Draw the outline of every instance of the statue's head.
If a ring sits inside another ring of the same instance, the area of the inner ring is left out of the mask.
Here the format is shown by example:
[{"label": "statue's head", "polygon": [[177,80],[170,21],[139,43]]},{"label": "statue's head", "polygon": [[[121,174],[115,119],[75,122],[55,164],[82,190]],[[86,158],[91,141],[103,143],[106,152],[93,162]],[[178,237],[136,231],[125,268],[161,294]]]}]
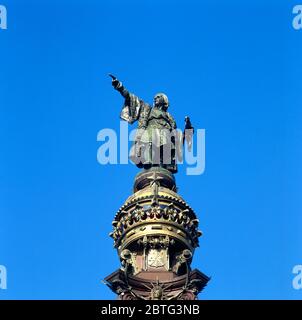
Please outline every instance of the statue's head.
[{"label": "statue's head", "polygon": [[155,285],[153,289],[151,291],[151,296],[153,300],[161,300],[163,296],[163,290],[161,286],[159,285]]},{"label": "statue's head", "polygon": [[161,93],[157,93],[154,97],[154,106],[158,108],[161,108],[166,111],[168,109],[169,103],[168,98],[165,94]]}]

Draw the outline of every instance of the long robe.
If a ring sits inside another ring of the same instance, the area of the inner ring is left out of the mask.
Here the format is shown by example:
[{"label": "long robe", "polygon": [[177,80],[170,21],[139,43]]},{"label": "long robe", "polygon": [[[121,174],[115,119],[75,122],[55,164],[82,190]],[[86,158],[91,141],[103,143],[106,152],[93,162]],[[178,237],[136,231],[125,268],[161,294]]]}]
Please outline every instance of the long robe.
[{"label": "long robe", "polygon": [[[177,144],[181,139],[176,129],[176,123],[172,116],[166,111],[157,107],[152,107],[136,96],[130,93],[125,100],[120,116],[124,120],[131,124],[138,120],[138,126],[135,139],[135,153],[129,157],[136,157],[141,156],[141,146],[153,144],[151,145],[160,148],[169,145],[171,152],[171,165],[161,165],[172,172],[177,172],[176,160],[175,157]],[[151,156],[143,161],[153,164]],[[141,164],[138,165],[140,168]]]}]

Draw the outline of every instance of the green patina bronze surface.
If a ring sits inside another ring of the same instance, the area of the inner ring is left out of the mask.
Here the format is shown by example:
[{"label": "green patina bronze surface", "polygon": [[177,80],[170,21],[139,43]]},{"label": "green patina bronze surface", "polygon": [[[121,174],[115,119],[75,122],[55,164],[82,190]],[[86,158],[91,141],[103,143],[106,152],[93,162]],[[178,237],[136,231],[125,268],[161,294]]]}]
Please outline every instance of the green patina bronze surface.
[{"label": "green patina bronze surface", "polygon": [[154,101],[153,106],[145,102],[137,96],[131,93],[125,88],[121,82],[111,75],[112,79],[112,84],[115,89],[121,93],[125,100],[121,111],[120,118],[131,124],[137,121],[138,123],[134,145],[131,150],[130,159],[140,168],[144,167],[146,169],[153,167],[162,167],[173,173],[177,172],[176,156],[182,154],[182,144],[183,140],[182,135],[177,129],[176,123],[173,117],[167,110],[169,106],[168,98],[164,93],[159,93],[154,96]]}]

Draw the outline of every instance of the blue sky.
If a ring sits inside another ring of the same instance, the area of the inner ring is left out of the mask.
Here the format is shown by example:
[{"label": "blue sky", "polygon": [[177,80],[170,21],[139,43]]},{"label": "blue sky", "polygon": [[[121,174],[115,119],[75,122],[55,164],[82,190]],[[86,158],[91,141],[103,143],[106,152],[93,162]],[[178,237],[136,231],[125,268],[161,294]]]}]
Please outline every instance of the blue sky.
[{"label": "blue sky", "polygon": [[164,91],[170,99],[170,111],[182,128],[184,115],[190,114],[194,127],[206,129],[206,169],[202,176],[187,176],[183,165],[176,177],[180,193],[198,214],[203,235],[192,265],[212,277],[200,299],[302,299],[302,292],[292,288],[292,267],[302,263],[301,243],[302,175],[301,123],[302,81],[302,30],[293,30],[292,25],[294,1],[212,1],[161,1],[157,0],[75,1],[64,0],[22,1],[2,0],[8,11],[8,29],[0,32],[0,265],[5,265],[8,273],[7,290],[0,290],[0,299],[113,299],[114,295],[100,281],[120,266],[109,235],[114,214],[131,192],[134,177],[138,170],[133,164],[102,166],[95,159],[100,143],[96,141],[97,132],[105,127],[119,131],[119,114],[123,99],[112,89],[107,73],[116,74],[131,91],[150,103],[155,92]]}]

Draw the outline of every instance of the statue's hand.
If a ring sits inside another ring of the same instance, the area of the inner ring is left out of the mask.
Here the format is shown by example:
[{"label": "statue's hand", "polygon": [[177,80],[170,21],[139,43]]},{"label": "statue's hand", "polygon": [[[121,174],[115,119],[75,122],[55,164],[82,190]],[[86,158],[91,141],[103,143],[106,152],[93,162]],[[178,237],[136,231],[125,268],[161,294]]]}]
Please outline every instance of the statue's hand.
[{"label": "statue's hand", "polygon": [[185,118],[185,130],[194,129],[191,123],[191,121],[189,117],[187,115]]},{"label": "statue's hand", "polygon": [[112,86],[115,87],[113,88],[117,90],[121,88],[122,87],[122,83],[114,76],[111,74],[108,75],[112,78]]},{"label": "statue's hand", "polygon": [[119,91],[122,96],[126,99],[130,98],[129,97],[129,93],[124,87],[121,81],[118,80],[114,75],[110,74],[109,75],[112,79],[112,86],[113,86],[115,90]]}]

